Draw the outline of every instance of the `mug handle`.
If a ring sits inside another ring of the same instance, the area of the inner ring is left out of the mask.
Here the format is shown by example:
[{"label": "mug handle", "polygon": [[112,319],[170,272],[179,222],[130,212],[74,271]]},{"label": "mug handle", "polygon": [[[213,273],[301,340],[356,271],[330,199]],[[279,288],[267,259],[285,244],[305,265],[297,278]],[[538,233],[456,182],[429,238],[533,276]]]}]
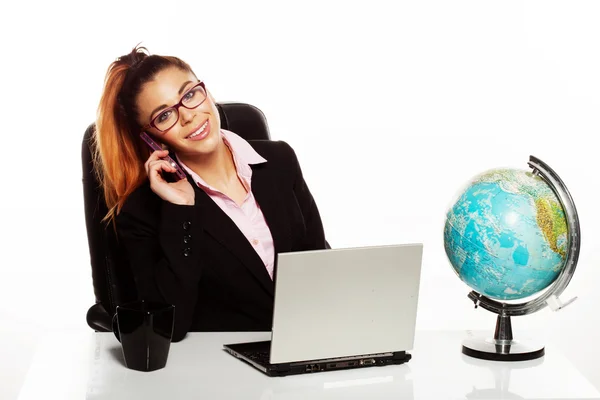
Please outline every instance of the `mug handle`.
[{"label": "mug handle", "polygon": [[112,329],[115,336],[119,342],[121,342],[118,324],[117,314],[116,311],[112,319]]}]

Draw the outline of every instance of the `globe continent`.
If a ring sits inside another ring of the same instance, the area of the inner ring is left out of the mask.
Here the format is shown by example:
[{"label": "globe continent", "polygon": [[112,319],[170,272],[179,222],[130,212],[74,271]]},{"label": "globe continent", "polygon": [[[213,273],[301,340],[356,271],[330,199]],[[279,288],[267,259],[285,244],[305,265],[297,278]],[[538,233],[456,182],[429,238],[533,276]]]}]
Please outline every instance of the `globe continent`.
[{"label": "globe continent", "polygon": [[497,300],[516,300],[530,296],[548,287],[559,275],[564,266],[567,252],[567,223],[562,205],[553,191],[544,180],[528,171],[512,169],[497,169],[483,173],[471,181],[455,203],[447,212],[444,230],[444,245],[447,256],[454,270],[465,283],[481,294]]}]

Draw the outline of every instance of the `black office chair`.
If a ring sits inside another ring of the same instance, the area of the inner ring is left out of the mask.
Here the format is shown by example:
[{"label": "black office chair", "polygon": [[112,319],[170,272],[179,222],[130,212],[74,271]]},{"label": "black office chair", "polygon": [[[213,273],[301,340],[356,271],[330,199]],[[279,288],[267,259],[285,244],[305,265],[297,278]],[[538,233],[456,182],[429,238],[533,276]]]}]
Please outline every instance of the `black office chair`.
[{"label": "black office chair", "polygon": [[[137,299],[137,291],[132,274],[117,243],[116,236],[112,226],[101,222],[108,210],[105,202],[103,192],[94,172],[92,144],[91,140],[95,127],[92,123],[85,132],[82,145],[83,183],[85,215],[94,290],[96,303],[88,310],[86,319],[89,326],[96,331],[107,332],[112,330],[112,316],[115,312],[116,306]],[[230,130],[247,140],[254,140],[259,139],[270,140],[270,134],[266,119],[262,111],[252,105],[241,103],[221,103],[217,105],[223,129]]]}]

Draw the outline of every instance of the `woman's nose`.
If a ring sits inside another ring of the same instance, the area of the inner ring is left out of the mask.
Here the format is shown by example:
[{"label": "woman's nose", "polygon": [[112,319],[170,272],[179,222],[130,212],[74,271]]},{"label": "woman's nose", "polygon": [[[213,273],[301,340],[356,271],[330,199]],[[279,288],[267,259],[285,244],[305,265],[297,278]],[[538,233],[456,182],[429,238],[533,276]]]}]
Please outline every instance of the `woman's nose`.
[{"label": "woman's nose", "polygon": [[182,107],[179,110],[180,116],[180,120],[182,125],[186,125],[187,124],[193,120],[195,115],[195,110],[192,110]]}]

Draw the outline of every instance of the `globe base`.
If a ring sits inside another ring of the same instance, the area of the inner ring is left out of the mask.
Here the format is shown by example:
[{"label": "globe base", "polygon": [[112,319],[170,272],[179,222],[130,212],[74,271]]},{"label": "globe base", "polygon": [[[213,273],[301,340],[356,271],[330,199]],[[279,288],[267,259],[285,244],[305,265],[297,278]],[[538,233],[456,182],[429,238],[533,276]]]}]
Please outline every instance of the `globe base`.
[{"label": "globe base", "polygon": [[532,343],[512,340],[504,340],[477,338],[468,338],[463,341],[462,353],[468,356],[481,359],[496,361],[523,361],[537,359],[544,356],[545,352],[545,347],[541,345]]}]

